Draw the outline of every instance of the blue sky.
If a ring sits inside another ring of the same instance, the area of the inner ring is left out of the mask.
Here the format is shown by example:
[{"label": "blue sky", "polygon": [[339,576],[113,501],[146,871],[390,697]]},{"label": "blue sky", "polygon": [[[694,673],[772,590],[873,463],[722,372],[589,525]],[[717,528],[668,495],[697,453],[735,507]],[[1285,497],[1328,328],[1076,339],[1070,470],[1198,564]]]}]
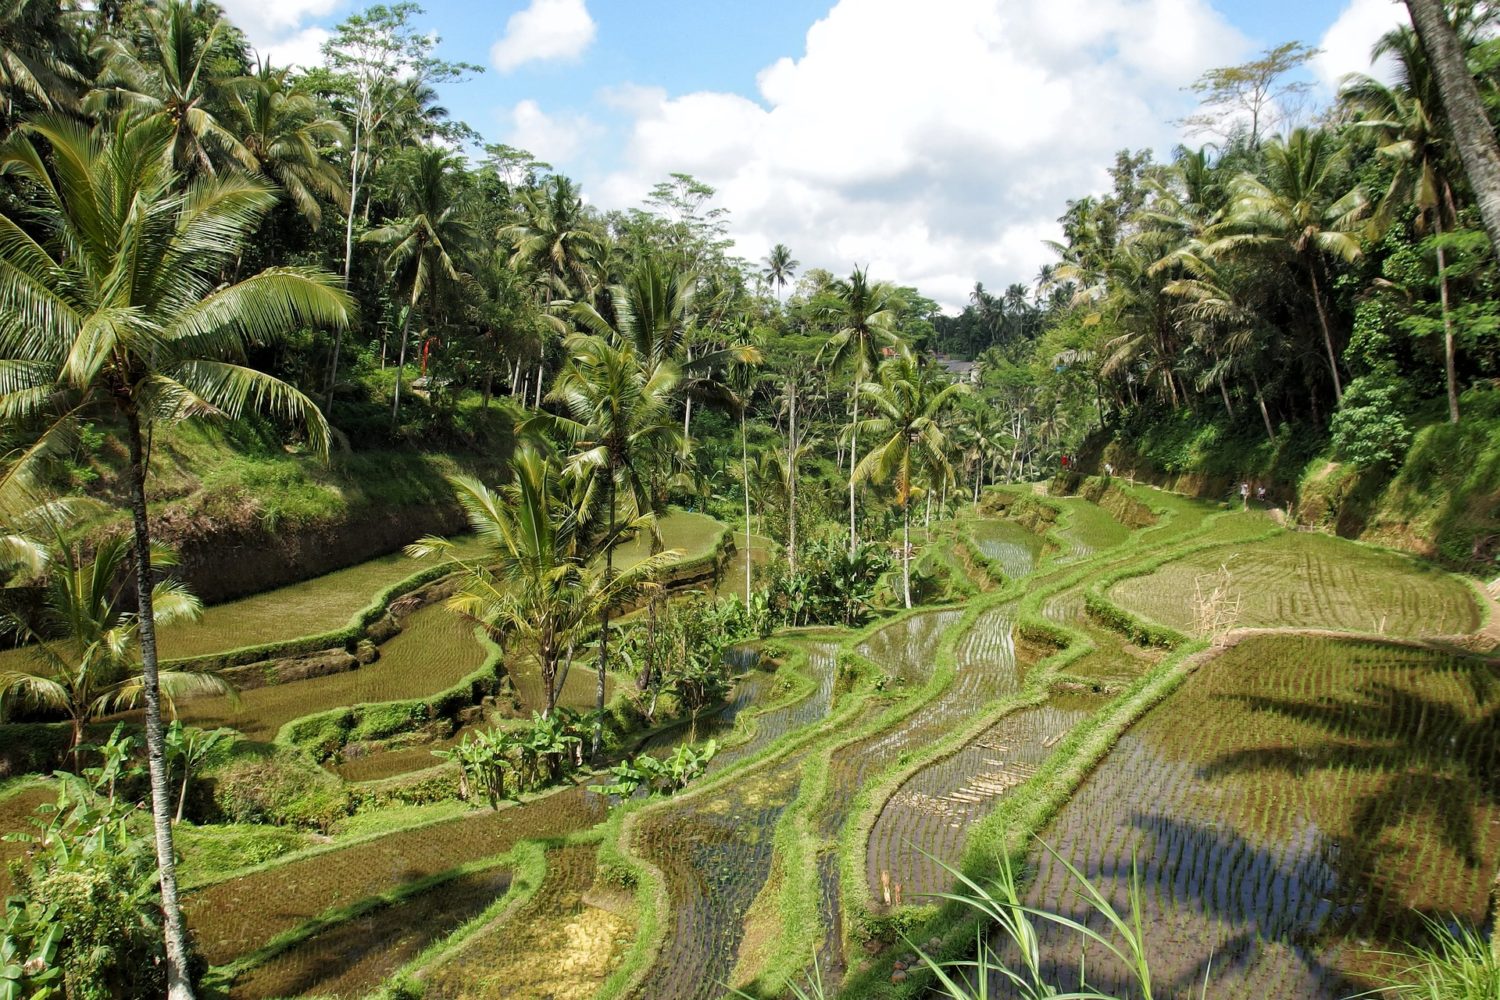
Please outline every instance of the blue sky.
[{"label": "blue sky", "polygon": [[[1041,241],[1053,235],[1065,200],[1103,187],[1114,150],[1126,145],[1167,152],[1184,137],[1169,123],[1192,108],[1182,88],[1206,68],[1240,61],[1271,45],[1296,38],[1328,50],[1307,73],[1326,96],[1344,72],[1365,69],[1369,44],[1404,11],[1391,0],[777,0],[509,0],[497,4],[428,0],[422,23],[442,36],[441,55],[487,66],[486,72],[443,90],[448,108],[491,140],[521,145],[581,181],[590,200],[604,207],[627,207],[672,170],[690,172],[718,188],[741,253],[756,259],[774,242],[786,242],[805,265],[844,271],[857,262],[885,278],[915,285],[951,307],[960,303],[976,279],[992,287],[1030,278],[1047,257]],[[355,8],[355,0],[224,0],[232,17],[279,62],[313,60],[328,27]]]}]

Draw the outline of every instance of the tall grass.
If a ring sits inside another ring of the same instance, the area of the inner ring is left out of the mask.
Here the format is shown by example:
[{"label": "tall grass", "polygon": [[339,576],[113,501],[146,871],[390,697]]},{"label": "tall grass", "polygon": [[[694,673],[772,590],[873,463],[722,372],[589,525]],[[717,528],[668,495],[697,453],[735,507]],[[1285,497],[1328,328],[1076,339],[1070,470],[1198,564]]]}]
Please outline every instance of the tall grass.
[{"label": "tall grass", "polygon": [[1362,996],[1380,996],[1406,1000],[1494,1000],[1500,996],[1500,956],[1481,932],[1471,926],[1461,925],[1457,929],[1425,916],[1431,944],[1413,948],[1406,958],[1409,964],[1385,978],[1385,985]]}]

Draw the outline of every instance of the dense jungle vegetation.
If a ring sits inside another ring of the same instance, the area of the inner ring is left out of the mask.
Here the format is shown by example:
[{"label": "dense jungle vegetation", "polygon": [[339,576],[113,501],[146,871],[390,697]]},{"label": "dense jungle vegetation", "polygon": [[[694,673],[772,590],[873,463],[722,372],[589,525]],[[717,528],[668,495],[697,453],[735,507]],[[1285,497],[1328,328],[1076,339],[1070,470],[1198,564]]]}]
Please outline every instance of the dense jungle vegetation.
[{"label": "dense jungle vegetation", "polygon": [[[1259,539],[1271,521],[1208,523],[1204,509],[1114,482],[1125,474],[1250,508],[1251,492],[1293,521],[1414,551],[1473,577],[1493,577],[1500,554],[1499,216],[1500,13],[1487,3],[1410,4],[1420,26],[1381,39],[1397,79],[1350,78],[1329,107],[1311,107],[1298,71],[1313,52],[1294,42],[1202,77],[1186,145],[1161,163],[1150,150],[1120,151],[1107,189],[1070,200],[1034,283],[975,291],[959,313],[855,265],[847,275],[803,266],[783,244],[758,262],[738,258],[713,187],[683,173],[664,178],[638,209],[600,212],[572,180],[524,150],[491,143],[441,106],[442,85],[483,70],[444,60],[415,3],[368,6],[336,27],[315,70],[269,65],[212,2],[8,0],[0,10],[0,552],[6,644],[0,678],[9,744],[58,777],[12,865],[0,997],[186,996],[245,971],[274,978],[280,951],[379,905],[318,896],[302,925],[259,924],[189,941],[215,917],[207,874],[185,923],[178,857],[211,874],[398,829],[410,810],[491,807],[488,850],[465,859],[444,933],[482,918],[511,890],[524,910],[620,875],[618,892],[650,889],[611,839],[635,818],[656,844],[684,834],[655,812],[606,821],[580,782],[599,776],[614,805],[675,794],[788,736],[807,719],[764,720],[763,744],[721,740],[719,706],[806,704],[873,741],[878,708],[949,677],[958,610],[899,618],[906,651],[881,659],[875,617],[990,594],[961,624],[987,613],[1011,660],[1081,659],[1066,623],[1009,636],[1020,580],[1072,545],[1045,580],[1095,644],[1151,665],[1223,630],[1160,596],[1195,585],[1194,545]],[[289,634],[244,636],[175,660],[157,654],[206,609],[174,568],[173,543],[229,525],[253,538],[304,529],[359,532],[353,511],[458,510],[471,536],[403,538],[423,566],[360,576],[358,600]],[[821,775],[809,741],[753,790],[774,799],[810,773],[829,783],[829,830],[865,807],[863,781],[956,734],[977,705],[1014,697],[1047,750],[1110,694],[1150,708],[1155,675],[1091,677],[1058,675],[1083,701],[1052,704],[1033,687],[979,688],[913,728],[887,762],[875,743]],[[244,668],[325,650],[346,666],[422,656],[422,685],[328,687],[322,702]],[[442,781],[388,796],[354,780],[352,746],[410,737],[434,720],[455,723],[446,743],[380,744],[378,751],[445,765]],[[1495,983],[1493,954],[1481,931],[1437,923],[1406,978]],[[1398,587],[1414,597],[1395,627],[1468,635],[1484,625],[1467,589],[1445,575]],[[1027,944],[1025,893],[1008,862],[963,902]],[[450,588],[405,621],[406,653],[371,636],[414,572]],[[732,545],[744,580],[730,598],[678,596],[701,562],[719,576]],[[809,956],[766,949],[755,982],[783,995]],[[731,660],[748,640],[788,672],[737,688]],[[1130,939],[1131,995],[1151,995],[1144,948],[1102,896],[1093,908]],[[1338,605],[1351,631],[1388,630],[1379,592]],[[1296,541],[1268,557],[1266,574],[1345,559]],[[923,953],[879,968],[882,990],[939,963]],[[768,820],[780,846],[810,821],[786,800]],[[816,869],[827,883],[857,882],[865,908],[887,918],[861,872]],[[1158,577],[1144,561],[1152,537],[1182,546]],[[699,958],[684,949],[667,970],[690,996]],[[576,883],[537,889],[543,849]],[[1356,565],[1397,579],[1410,567],[1388,552]],[[979,989],[946,966],[933,987],[962,998]],[[504,803],[533,807],[527,828],[500,830]],[[1474,164],[1476,107],[1496,176]],[[1017,487],[1061,474],[1055,504]],[[502,726],[475,725],[506,696],[518,707]],[[744,902],[732,916],[766,928],[778,917]],[[868,925],[893,938],[920,926],[893,916]],[[1107,584],[1067,576],[1072,558]],[[350,884],[380,865],[348,861]],[[865,716],[839,699],[869,694]]]}]

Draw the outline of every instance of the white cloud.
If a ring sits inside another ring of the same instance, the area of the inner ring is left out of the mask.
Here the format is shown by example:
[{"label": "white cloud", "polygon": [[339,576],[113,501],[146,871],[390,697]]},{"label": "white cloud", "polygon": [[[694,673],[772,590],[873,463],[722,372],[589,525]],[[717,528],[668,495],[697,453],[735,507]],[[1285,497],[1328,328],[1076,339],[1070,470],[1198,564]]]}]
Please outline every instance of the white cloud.
[{"label": "white cloud", "polygon": [[528,7],[510,16],[507,22],[505,33],[491,48],[491,60],[495,67],[503,72],[509,72],[528,62],[535,61],[578,58],[593,41],[597,28],[583,0],[532,0]]},{"label": "white cloud", "polygon": [[290,65],[313,66],[322,63],[320,47],[330,33],[321,27],[306,26],[307,21],[325,18],[347,5],[348,0],[221,0],[221,5],[233,23],[244,31],[251,45],[263,57],[280,66]]},{"label": "white cloud", "polygon": [[873,276],[915,285],[947,305],[961,304],[976,278],[992,286],[1030,279],[1047,256],[1039,241],[1054,235],[1066,199],[1105,189],[1115,151],[1123,147],[1169,149],[1178,137],[1168,122],[1188,111],[1192,98],[1181,90],[1207,67],[1234,63],[1249,53],[1246,41],[1203,0],[1051,0],[1047,4],[997,0],[953,0],[920,6],[907,0],[842,0],[807,32],[805,53],[767,66],[758,77],[760,103],[737,94],[706,92],[670,96],[644,88],[615,88],[611,105],[630,114],[628,138],[612,173],[582,177],[598,202],[608,208],[636,205],[652,184],[674,171],[689,172],[719,189],[718,203],[729,207],[738,253],[757,259],[774,243],[785,242],[804,264],[844,273],[855,263],[871,266]]},{"label": "white cloud", "polygon": [[1381,65],[1372,67],[1370,57],[1371,50],[1380,37],[1397,26],[1410,24],[1405,5],[1387,0],[1351,0],[1318,43],[1323,52],[1313,60],[1313,68],[1321,82],[1331,91],[1336,91],[1342,78],[1348,73],[1363,73],[1389,79],[1393,67],[1388,60],[1382,60]]},{"label": "white cloud", "polygon": [[597,125],[583,115],[549,115],[532,99],[519,102],[504,115],[505,142],[529,152],[541,160],[555,163],[568,160],[578,154],[587,140],[600,132]]}]

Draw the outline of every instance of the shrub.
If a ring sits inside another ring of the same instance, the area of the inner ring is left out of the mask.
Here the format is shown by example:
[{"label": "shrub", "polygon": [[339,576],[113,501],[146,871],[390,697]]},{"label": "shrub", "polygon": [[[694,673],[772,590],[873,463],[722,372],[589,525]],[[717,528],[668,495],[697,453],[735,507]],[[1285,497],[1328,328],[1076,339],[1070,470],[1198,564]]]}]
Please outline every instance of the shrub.
[{"label": "shrub", "polygon": [[1353,380],[1345,392],[1342,404],[1331,420],[1332,444],[1339,456],[1362,467],[1391,467],[1406,453],[1413,434],[1406,412],[1407,406],[1406,393],[1396,381],[1378,376],[1367,376]]},{"label": "shrub", "polygon": [[326,831],[340,818],[349,814],[351,800],[340,779],[320,767],[306,754],[284,748],[267,755],[249,755],[237,757],[214,774],[214,803],[220,814],[231,823],[265,823]]}]

